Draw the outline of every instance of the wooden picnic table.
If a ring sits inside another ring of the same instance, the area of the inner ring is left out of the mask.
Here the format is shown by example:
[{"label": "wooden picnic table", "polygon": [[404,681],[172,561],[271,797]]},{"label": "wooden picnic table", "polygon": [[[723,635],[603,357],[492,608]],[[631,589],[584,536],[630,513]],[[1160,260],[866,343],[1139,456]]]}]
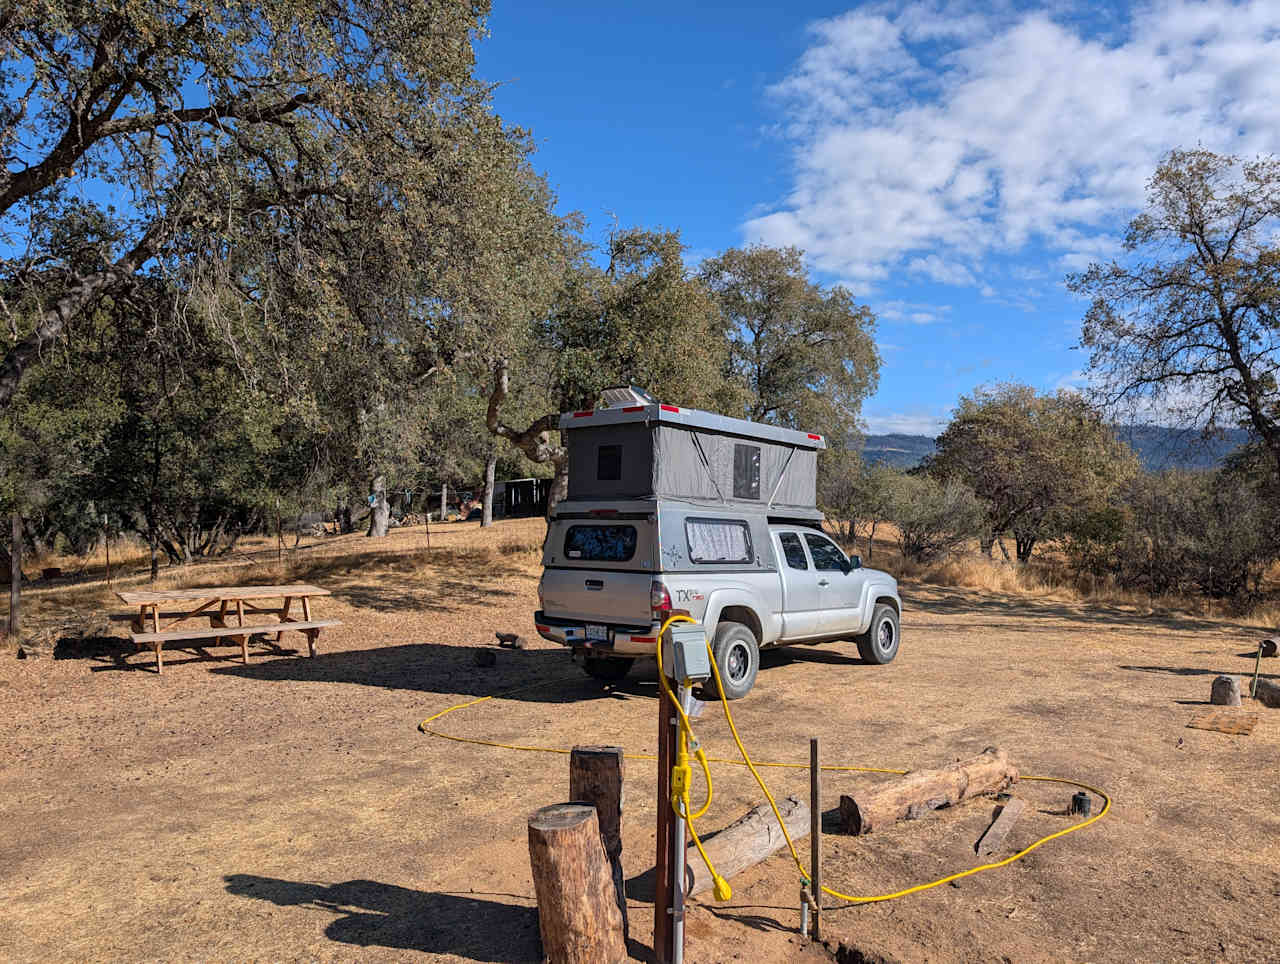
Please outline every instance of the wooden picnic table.
[{"label": "wooden picnic table", "polygon": [[[239,586],[123,592],[116,593],[124,604],[138,609],[136,613],[113,615],[112,619],[131,622],[131,637],[137,648],[149,643],[155,651],[157,671],[163,673],[162,646],[167,641],[228,638],[228,642],[241,644],[243,662],[248,663],[248,640],[251,635],[274,633],[278,643],[286,630],[300,631],[307,637],[309,654],[314,657],[320,630],[342,624],[338,620],[312,620],[310,603],[313,598],[331,595],[330,591],[317,586],[294,584],[274,586]],[[174,629],[179,624],[195,618],[208,618],[209,627]],[[290,614],[295,601],[300,605],[302,619],[298,619]],[[276,598],[282,601],[279,605],[261,605]],[[245,622],[246,610],[250,615],[250,625]],[[229,624],[234,609],[235,625]],[[171,606],[175,609],[162,612],[161,608]]]}]

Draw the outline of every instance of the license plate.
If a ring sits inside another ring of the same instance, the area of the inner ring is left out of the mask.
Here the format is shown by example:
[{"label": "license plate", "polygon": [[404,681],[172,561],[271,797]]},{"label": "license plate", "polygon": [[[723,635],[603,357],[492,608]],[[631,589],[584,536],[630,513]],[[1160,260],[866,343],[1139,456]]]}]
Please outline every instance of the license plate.
[{"label": "license plate", "polygon": [[591,624],[589,623],[585,625],[585,636],[587,640],[596,641],[607,642],[609,638],[608,631],[608,627],[602,624]]}]

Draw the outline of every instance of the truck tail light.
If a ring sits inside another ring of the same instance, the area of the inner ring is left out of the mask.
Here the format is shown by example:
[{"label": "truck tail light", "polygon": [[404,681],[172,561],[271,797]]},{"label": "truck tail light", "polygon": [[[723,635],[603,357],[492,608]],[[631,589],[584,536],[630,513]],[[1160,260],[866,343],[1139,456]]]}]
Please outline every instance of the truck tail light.
[{"label": "truck tail light", "polygon": [[671,614],[672,608],[671,598],[666,586],[659,580],[652,580],[651,585],[651,608],[652,616],[655,621],[661,621]]}]

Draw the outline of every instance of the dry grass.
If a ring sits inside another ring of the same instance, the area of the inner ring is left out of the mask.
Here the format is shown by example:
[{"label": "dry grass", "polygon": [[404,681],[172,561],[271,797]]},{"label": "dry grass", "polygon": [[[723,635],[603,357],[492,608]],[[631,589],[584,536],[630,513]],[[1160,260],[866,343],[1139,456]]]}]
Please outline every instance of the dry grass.
[{"label": "dry grass", "polygon": [[1096,604],[1150,614],[1181,614],[1193,616],[1227,616],[1244,625],[1271,629],[1280,625],[1280,565],[1273,567],[1264,580],[1265,601],[1245,610],[1227,600],[1213,600],[1197,595],[1157,595],[1120,588],[1111,579],[1099,580],[1074,575],[1052,546],[1038,551],[1027,565],[984,556],[975,544],[945,558],[922,564],[904,558],[896,545],[896,534],[891,526],[878,526],[873,551],[868,555],[866,538],[860,538],[855,546],[847,545],[848,550],[862,553],[864,564],[887,571],[900,579],[933,586],[968,589],[1048,601]]}]

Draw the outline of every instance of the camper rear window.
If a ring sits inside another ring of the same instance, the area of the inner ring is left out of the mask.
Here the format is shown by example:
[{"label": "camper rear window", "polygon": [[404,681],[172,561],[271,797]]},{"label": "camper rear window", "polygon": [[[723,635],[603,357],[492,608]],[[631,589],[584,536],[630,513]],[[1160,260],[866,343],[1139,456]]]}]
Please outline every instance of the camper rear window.
[{"label": "camper rear window", "polygon": [[631,559],[635,553],[637,541],[637,531],[633,525],[575,525],[568,528],[565,539],[564,554],[569,560],[623,562]]},{"label": "camper rear window", "polygon": [[687,519],[685,525],[690,560],[695,563],[750,563],[752,559],[751,542],[747,522],[737,520]]}]

